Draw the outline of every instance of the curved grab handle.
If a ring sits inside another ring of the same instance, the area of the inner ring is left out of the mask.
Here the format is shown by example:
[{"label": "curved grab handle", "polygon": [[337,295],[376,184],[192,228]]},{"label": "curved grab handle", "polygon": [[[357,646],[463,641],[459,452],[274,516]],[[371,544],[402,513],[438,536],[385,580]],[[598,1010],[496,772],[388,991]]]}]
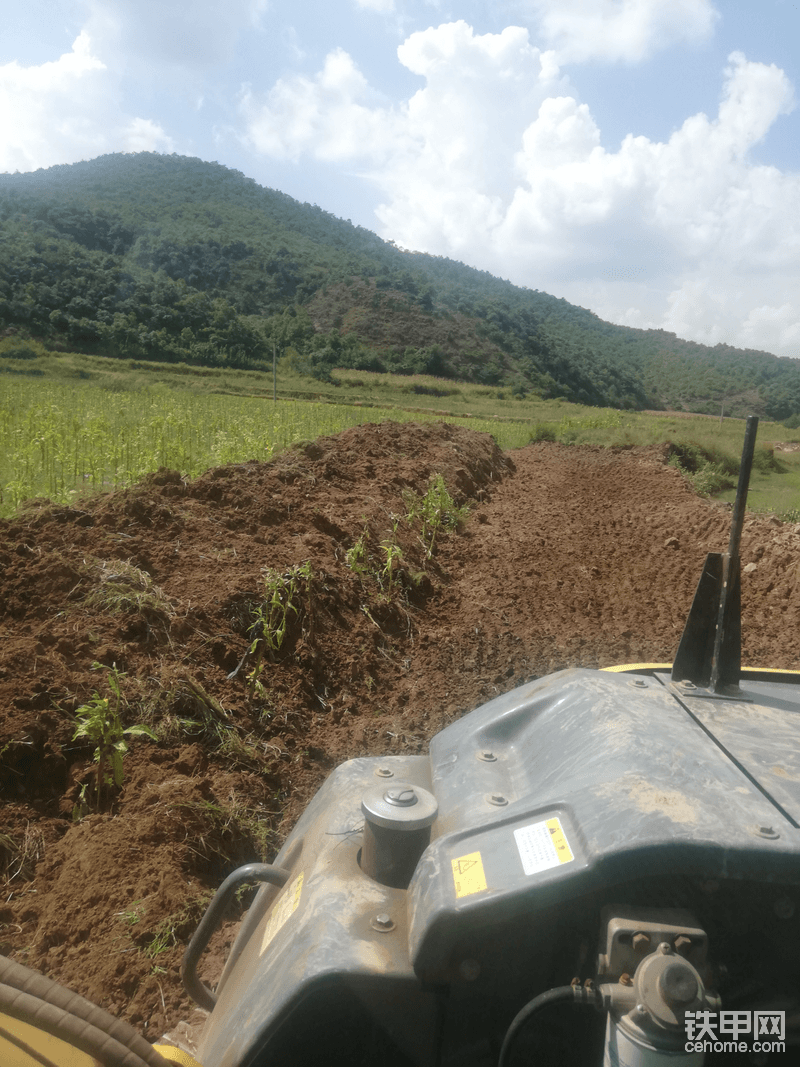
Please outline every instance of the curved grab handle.
[{"label": "curved grab handle", "polygon": [[229,901],[237,889],[244,884],[256,881],[269,883],[281,887],[287,882],[290,872],[283,868],[272,865],[253,863],[239,868],[226,878],[215,894],[188,945],[181,964],[181,976],[184,988],[191,998],[202,1008],[212,1011],[216,1003],[216,996],[200,979],[197,973],[197,965],[215,930]]}]

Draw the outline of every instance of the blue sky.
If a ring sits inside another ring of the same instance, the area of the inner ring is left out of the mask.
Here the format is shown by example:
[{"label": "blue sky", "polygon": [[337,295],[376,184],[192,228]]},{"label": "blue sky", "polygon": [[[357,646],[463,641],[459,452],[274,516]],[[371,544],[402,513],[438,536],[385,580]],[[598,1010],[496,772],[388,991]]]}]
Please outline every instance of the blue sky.
[{"label": "blue sky", "polygon": [[4,0],[0,61],[0,171],[27,171],[116,151],[155,150],[212,159],[368,228],[404,247],[448,256],[589,308],[611,321],[666,330],[707,343],[727,342],[800,358],[800,113],[794,103],[800,79],[800,0],[244,0],[30,0],[18,5]]}]

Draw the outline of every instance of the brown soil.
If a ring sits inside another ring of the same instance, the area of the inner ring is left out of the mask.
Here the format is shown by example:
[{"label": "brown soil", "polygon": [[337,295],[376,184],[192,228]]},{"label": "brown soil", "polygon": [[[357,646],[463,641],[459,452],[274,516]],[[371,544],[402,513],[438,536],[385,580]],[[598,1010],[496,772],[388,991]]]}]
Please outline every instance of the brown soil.
[{"label": "brown soil", "polygon": [[[385,425],[361,427],[294,450],[265,465],[250,462],[211,471],[191,483],[164,469],[130,490],[104,495],[70,508],[35,500],[14,522],[0,522],[0,787],[2,791],[0,948],[158,1036],[192,1010],[177,977],[181,953],[213,889],[238,864],[271,857],[312,794],[336,763],[356,755],[425,750],[427,739],[449,722],[503,691],[558,668],[672,659],[706,551],[726,550],[730,511],[698,499],[665,460],[665,450],[570,448],[543,443],[504,456],[488,436],[447,425]],[[743,581],[745,662],[797,669],[800,562],[798,529],[766,518],[750,518],[743,539]],[[74,736],[76,709],[97,693],[110,698],[107,676],[113,664],[121,672],[124,724],[147,724],[161,739],[130,738],[123,789],[93,795],[93,745]],[[308,560],[314,577],[298,598],[279,651],[264,656],[259,688],[248,693],[252,658],[231,678],[252,640],[253,612],[264,599],[263,567],[282,573]],[[416,525],[405,522],[404,492],[424,492],[434,473],[441,473],[459,502],[472,504],[471,517],[460,531],[439,533],[429,560]],[[403,552],[383,590],[375,574],[387,561],[381,542],[393,538]],[[212,975],[229,944],[236,914],[209,950],[204,973]],[[365,573],[353,572],[345,554],[367,529]]]}]

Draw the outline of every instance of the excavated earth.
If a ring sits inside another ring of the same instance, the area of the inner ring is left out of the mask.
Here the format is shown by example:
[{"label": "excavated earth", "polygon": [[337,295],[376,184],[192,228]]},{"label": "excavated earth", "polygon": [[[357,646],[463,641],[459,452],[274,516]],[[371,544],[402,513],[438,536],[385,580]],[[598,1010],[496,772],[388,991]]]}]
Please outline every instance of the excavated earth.
[{"label": "excavated earth", "polygon": [[[503,455],[490,437],[452,426],[384,424],[358,428],[293,449],[267,465],[250,462],[209,471],[192,482],[163,469],[128,490],[94,497],[70,508],[33,500],[14,521],[0,522],[0,877],[0,951],[34,967],[137,1025],[151,1040],[193,1013],[178,976],[181,954],[212,892],[235,866],[272,857],[312,794],[338,762],[359,755],[423,750],[434,732],[496,695],[558,668],[672,660],[706,552],[726,550],[731,511],[695,496],[661,448],[608,450],[541,443]],[[768,518],[748,518],[742,538],[744,661],[761,666],[800,667],[800,529]],[[159,740],[130,736],[122,787],[96,794],[93,743],[75,735],[76,711],[96,696],[115,705],[112,668],[118,670],[122,723],[150,727]],[[437,532],[429,559],[418,520],[406,520],[410,494],[422,495],[437,473],[471,514],[459,530]],[[267,609],[265,580],[307,563],[311,578],[299,577],[281,645],[246,657]],[[201,973],[213,982],[241,912],[232,914],[212,943]]]}]

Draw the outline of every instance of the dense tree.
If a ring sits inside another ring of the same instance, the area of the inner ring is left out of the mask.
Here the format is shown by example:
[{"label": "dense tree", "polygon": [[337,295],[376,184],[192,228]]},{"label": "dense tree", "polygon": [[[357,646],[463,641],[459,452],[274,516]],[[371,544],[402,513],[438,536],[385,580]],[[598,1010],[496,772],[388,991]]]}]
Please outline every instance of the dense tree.
[{"label": "dense tree", "polygon": [[443,257],[401,251],[374,234],[220,166],[185,157],[140,153],[111,156],[27,174],[0,175],[0,325],[29,331],[48,343],[111,355],[268,368],[274,352],[292,352],[306,372],[325,377],[334,365],[461,378],[590,404],[634,408],[668,406],[744,413],[748,410],[780,419],[800,412],[799,363],[760,352],[686,342],[664,331],[634,330],[605,323],[589,311],[537,290],[525,289]]}]

